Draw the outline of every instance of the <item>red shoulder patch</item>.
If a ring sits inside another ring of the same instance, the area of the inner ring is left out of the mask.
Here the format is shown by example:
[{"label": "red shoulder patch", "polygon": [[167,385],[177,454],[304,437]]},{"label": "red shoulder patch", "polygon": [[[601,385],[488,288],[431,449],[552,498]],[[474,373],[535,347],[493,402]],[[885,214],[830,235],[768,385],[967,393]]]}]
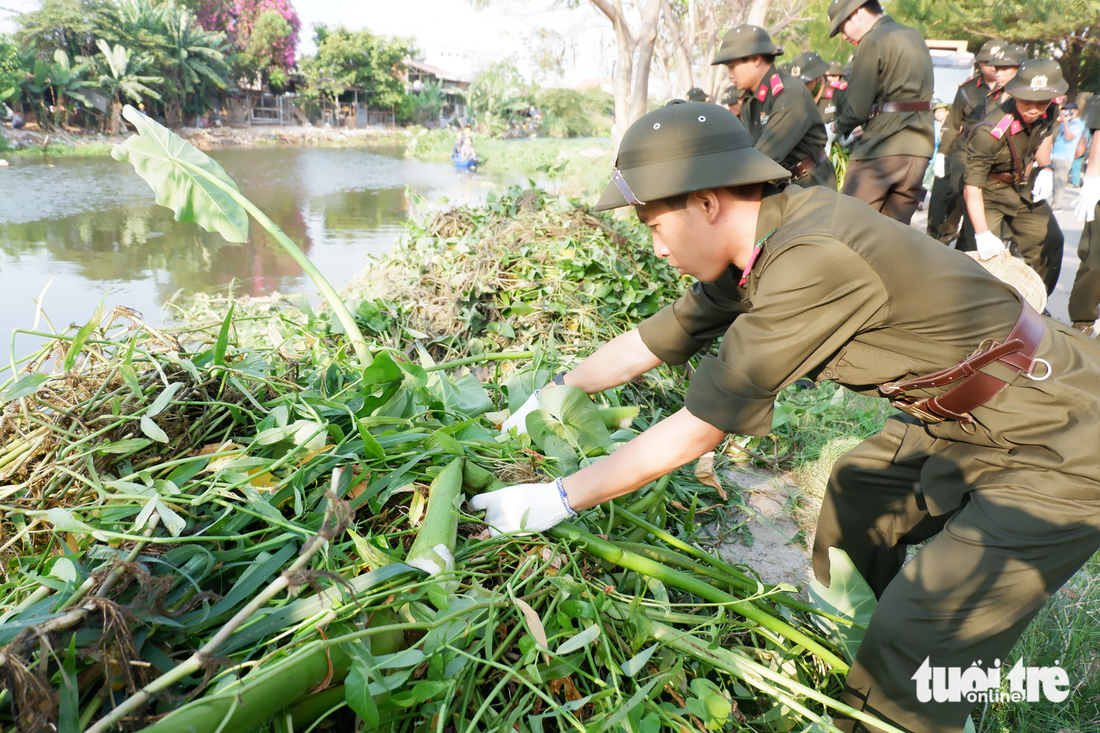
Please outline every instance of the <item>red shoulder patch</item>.
[{"label": "red shoulder patch", "polygon": [[1019,133],[1022,129],[1022,126],[1019,120],[1014,120],[1011,125],[1009,129],[1010,131],[1010,135],[1014,135]]},{"label": "red shoulder patch", "polygon": [[1066,98],[1064,94],[1053,99],[1052,102],[1059,105],[1063,104]]},{"label": "red shoulder patch", "polygon": [[778,94],[783,91],[784,87],[779,75],[774,73],[770,80],[770,85],[773,96]]},{"label": "red shoulder patch", "polygon": [[824,94],[825,98],[832,99],[834,95],[834,89],[832,88],[827,88],[824,92]]},{"label": "red shoulder patch", "polygon": [[833,81],[829,83],[831,87],[842,90],[846,89],[848,84],[846,81]]},{"label": "red shoulder patch", "polygon": [[756,95],[757,99],[762,102],[767,98],[768,88],[765,84],[761,84]]},{"label": "red shoulder patch", "polygon": [[989,133],[996,139],[1001,139],[1004,134],[1009,128],[1014,121],[1012,115],[1006,114],[1002,119]]},{"label": "red shoulder patch", "polygon": [[967,79],[963,82],[957,86],[962,87],[980,78],[976,75]]}]

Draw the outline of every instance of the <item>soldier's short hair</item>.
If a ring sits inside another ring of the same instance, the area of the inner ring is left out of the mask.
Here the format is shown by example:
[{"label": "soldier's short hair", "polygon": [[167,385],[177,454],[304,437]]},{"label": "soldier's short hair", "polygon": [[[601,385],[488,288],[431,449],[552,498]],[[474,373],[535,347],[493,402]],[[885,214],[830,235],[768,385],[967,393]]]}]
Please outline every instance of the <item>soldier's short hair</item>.
[{"label": "soldier's short hair", "polygon": [[884,15],[884,10],[878,0],[870,0],[861,6],[861,7],[865,8],[871,13],[879,15]]},{"label": "soldier's short hair", "polygon": [[[655,204],[662,204],[672,211],[686,211],[688,198],[692,193],[685,193],[648,203]],[[751,192],[759,189],[764,184],[758,183],[739,186],[731,186],[723,188],[729,193],[737,199],[746,199],[750,197]]]}]

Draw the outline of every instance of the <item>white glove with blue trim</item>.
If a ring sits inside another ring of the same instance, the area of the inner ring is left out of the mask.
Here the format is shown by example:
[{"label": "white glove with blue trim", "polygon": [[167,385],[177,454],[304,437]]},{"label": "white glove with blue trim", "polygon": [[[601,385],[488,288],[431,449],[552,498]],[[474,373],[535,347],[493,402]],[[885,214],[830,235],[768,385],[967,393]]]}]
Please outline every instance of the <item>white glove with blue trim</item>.
[{"label": "white glove with blue trim", "polygon": [[486,510],[484,520],[489,526],[490,536],[496,536],[502,533],[522,532],[526,533],[541,532],[577,514],[568,504],[559,479],[545,484],[523,484],[506,487],[470,498],[469,503],[474,510]]},{"label": "white glove with blue trim", "polygon": [[523,434],[527,433],[526,424],[526,419],[529,414],[539,408],[538,396],[539,390],[536,390],[523,404],[518,410],[502,423],[501,428],[501,435],[507,435],[512,428],[516,429],[518,434]]}]

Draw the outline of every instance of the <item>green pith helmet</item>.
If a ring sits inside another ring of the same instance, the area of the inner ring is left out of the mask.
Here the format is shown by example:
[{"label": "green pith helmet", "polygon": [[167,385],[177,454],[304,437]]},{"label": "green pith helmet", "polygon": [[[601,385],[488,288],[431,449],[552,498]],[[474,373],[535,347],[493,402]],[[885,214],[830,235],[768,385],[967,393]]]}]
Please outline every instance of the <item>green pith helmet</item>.
[{"label": "green pith helmet", "polygon": [[827,10],[829,25],[829,37],[835,37],[840,31],[841,27],[848,18],[857,10],[869,0],[832,0]]},{"label": "green pith helmet", "polygon": [[826,73],[832,76],[846,76],[847,70],[844,65],[837,61],[834,61],[830,63],[828,71]]},{"label": "green pith helmet", "polygon": [[709,98],[705,91],[698,87],[694,87],[687,92],[687,101],[696,102],[708,102]]},{"label": "green pith helmet", "polygon": [[1064,79],[1060,65],[1052,59],[1042,58],[1026,60],[1020,67],[1015,77],[1005,85],[1005,91],[1015,98],[1027,101],[1048,101],[1065,94],[1069,88]]},{"label": "green pith helmet", "polygon": [[744,92],[731,84],[726,90],[720,104],[728,106],[734,104],[743,99]]},{"label": "green pith helmet", "polygon": [[807,51],[798,55],[792,60],[790,73],[799,77],[804,82],[811,82],[830,71],[830,65],[821,58],[820,55],[812,51]]},{"label": "green pith helmet", "polygon": [[992,54],[986,63],[991,66],[996,67],[1020,67],[1028,58],[1027,50],[1023,46],[1012,44],[1005,44]]},{"label": "green pith helmet", "polygon": [[646,114],[631,125],[621,140],[611,180],[595,207],[597,211],[650,202],[697,191],[786,179],[791,174],[766,155],[754,149],[751,137],[738,118],[726,108],[705,103],[675,102]]},{"label": "green pith helmet", "polygon": [[783,53],[783,48],[774,44],[766,31],[758,26],[747,24],[742,24],[728,31],[724,36],[720,47],[710,65],[718,65],[727,63],[735,59],[744,58],[755,55],[778,56]]},{"label": "green pith helmet", "polygon": [[779,64],[776,68],[781,72],[785,74],[791,74],[791,62],[784,62],[786,63]]},{"label": "green pith helmet", "polygon": [[989,39],[982,47],[974,59],[979,62],[987,63],[1006,46],[1009,45],[1006,41],[999,39]]}]

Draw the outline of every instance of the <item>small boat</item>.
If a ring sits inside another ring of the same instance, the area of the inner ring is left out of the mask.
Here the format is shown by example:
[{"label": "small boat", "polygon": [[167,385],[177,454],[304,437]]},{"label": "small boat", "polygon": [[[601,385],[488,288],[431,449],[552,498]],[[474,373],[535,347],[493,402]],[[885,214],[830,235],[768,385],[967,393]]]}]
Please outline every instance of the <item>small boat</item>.
[{"label": "small boat", "polygon": [[451,159],[456,168],[462,170],[472,170],[478,168],[484,161],[480,158],[476,157],[472,159],[466,159],[458,155],[452,155]]}]

